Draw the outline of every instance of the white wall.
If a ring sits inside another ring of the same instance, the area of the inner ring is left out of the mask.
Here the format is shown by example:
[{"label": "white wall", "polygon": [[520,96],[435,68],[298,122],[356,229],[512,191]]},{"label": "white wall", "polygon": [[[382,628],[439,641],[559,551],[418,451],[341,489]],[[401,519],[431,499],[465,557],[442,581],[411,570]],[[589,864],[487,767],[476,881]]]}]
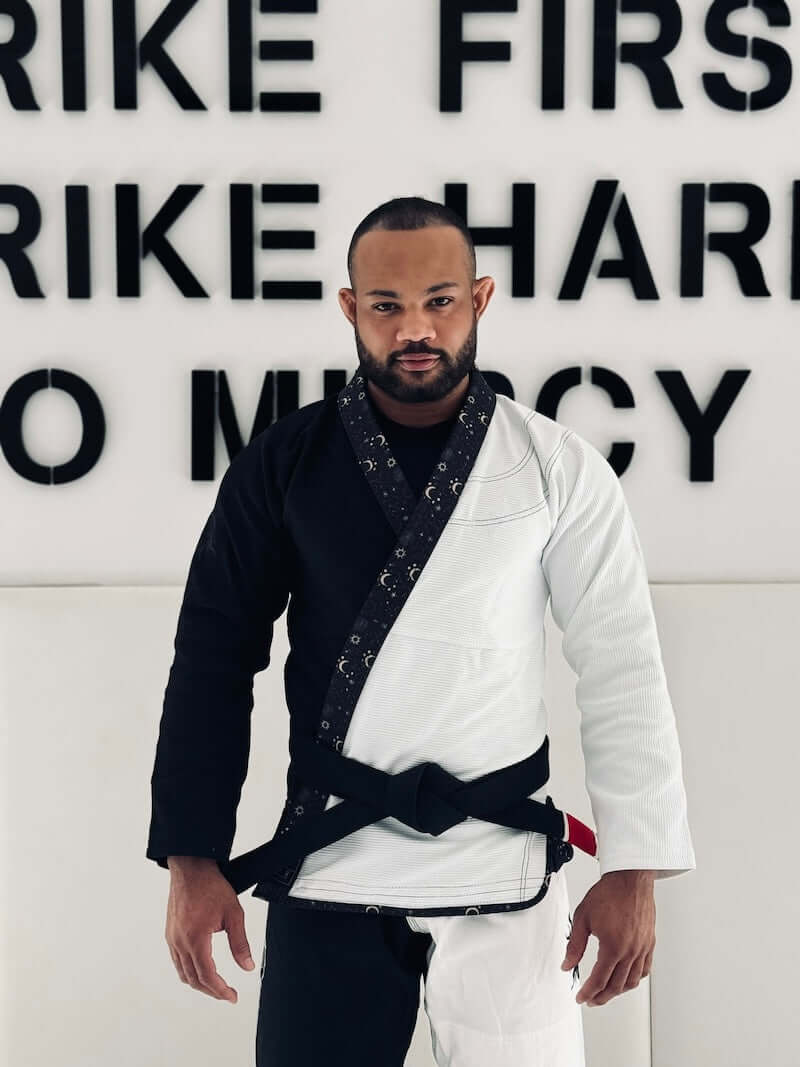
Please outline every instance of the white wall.
[{"label": "white wall", "polygon": [[[800,463],[795,417],[800,371],[796,350],[797,316],[789,285],[792,183],[797,177],[797,91],[761,112],[723,110],[705,95],[702,73],[723,71],[738,90],[755,91],[767,81],[760,61],[723,55],[706,41],[703,18],[711,4],[684,4],[681,40],[667,58],[682,109],[657,110],[642,71],[619,62],[615,108],[592,109],[593,22],[582,3],[567,4],[564,109],[542,109],[542,3],[519,0],[516,11],[465,15],[464,40],[509,42],[510,62],[464,62],[461,111],[440,111],[439,5],[425,0],[340,0],[318,4],[318,14],[261,15],[253,3],[253,91],[320,91],[319,113],[231,112],[228,97],[226,4],[196,4],[170,35],[166,50],[204,104],[204,111],[184,111],[151,66],[139,72],[137,109],[114,108],[111,6],[104,0],[87,3],[87,111],[63,111],[57,6],[34,0],[39,34],[24,62],[39,110],[14,111],[0,88],[4,137],[15,146],[2,180],[25,187],[41,208],[42,229],[27,250],[44,297],[21,298],[0,262],[0,311],[4,330],[0,398],[20,378],[39,369],[65,368],[91,385],[106,415],[106,440],[96,465],[79,480],[60,485],[32,484],[0,461],[0,491],[5,521],[0,524],[0,584],[180,584],[191,547],[213,500],[216,482],[191,482],[191,374],[197,370],[226,370],[243,437],[248,438],[266,372],[297,370],[301,405],[320,398],[325,369],[355,370],[354,334],[337,303],[351,233],[369,210],[394,196],[416,194],[440,201],[463,185],[480,275],[492,275],[497,287],[478,329],[478,365],[508,375],[520,401],[533,407],[547,378],[568,367],[580,367],[585,383],[564,397],[558,416],[606,452],[614,439],[637,442],[624,487],[640,530],[652,582],[799,580],[800,509],[782,489],[796,482]],[[139,296],[118,296],[117,256],[120,239],[114,199],[123,183],[137,184],[140,225],[148,224],[182,182],[202,186],[167,236],[208,295],[187,297],[154,255],[141,259]],[[715,437],[715,482],[690,482],[688,435],[655,372],[680,371],[702,412],[726,370],[751,371]],[[710,183],[751,182],[770,204],[769,229],[751,248],[770,295],[745,296],[730,259],[707,248],[711,232],[740,232],[747,219],[742,203],[710,202]],[[52,387],[32,396],[24,413],[24,442],[35,461],[54,466],[73,457],[82,436],[77,406],[67,394]],[[92,292],[87,299],[67,296],[66,245],[65,186],[88,186]],[[680,294],[682,192],[687,183],[706,184],[702,298]],[[559,298],[597,182],[619,183],[579,300]],[[233,299],[229,196],[235,182],[253,186],[253,297]],[[659,299],[637,299],[629,278],[599,277],[601,265],[622,255],[615,222],[624,204],[630,212]],[[511,247],[480,236],[485,227],[511,228],[514,186],[535,193],[535,224],[516,224],[521,261],[536,268],[533,293],[516,293]],[[773,26],[753,7],[731,14],[730,30],[796,52],[798,28]],[[312,62],[259,62],[258,40],[312,40]],[[619,375],[632,390],[636,407],[618,410],[587,378],[593,364]],[[315,185],[316,203],[261,203],[261,182]],[[322,299],[261,299],[262,281],[319,281]],[[658,34],[655,16],[626,14],[619,17],[619,42],[648,41]],[[261,230],[311,233],[312,248],[261,250]],[[163,0],[136,3],[140,36],[163,8]],[[14,232],[18,212],[0,201],[0,233]],[[230,459],[217,433],[217,478]],[[771,506],[742,507],[751,498]]]},{"label": "white wall", "polygon": [[[240,992],[237,1006],[214,1000],[179,982],[163,938],[169,874],[144,858],[149,812],[149,777],[181,588],[75,588],[0,590],[0,675],[2,679],[4,814],[2,903],[5,1063],[65,1067],[251,1063],[258,1003],[258,972],[243,972],[232,962],[225,933],[213,936],[214,955],[221,974]],[[656,883],[657,941],[650,980],[600,1007],[583,1008],[588,1067],[772,1067],[788,1067],[796,1048],[792,950],[800,916],[796,886],[800,869],[789,823],[796,808],[797,694],[800,678],[796,645],[800,584],[653,585],[652,593],[680,738],[698,870]],[[287,651],[284,615],[276,627],[273,664],[256,678],[251,761],[240,807],[233,856],[268,839],[284,800],[288,726],[281,670]],[[550,715],[552,796],[591,824],[591,811],[584,786],[573,675],[560,653],[560,635],[548,614],[547,698]],[[596,865],[578,851],[566,869],[573,908],[596,878]],[[267,904],[244,892],[247,930],[256,961],[263,947]],[[427,1020],[421,1007],[408,1067],[432,1067]],[[596,959],[596,939],[591,936],[581,966],[582,982]]]},{"label": "white wall", "polygon": [[[731,13],[727,29],[748,38],[744,57],[723,54],[705,36],[711,3],[682,4],[682,35],[667,60],[683,108],[657,110],[641,69],[619,62],[615,108],[592,108],[593,4],[566,4],[565,108],[542,109],[542,3],[520,0],[515,11],[465,15],[463,39],[509,42],[510,62],[464,62],[462,110],[440,110],[440,5],[424,0],[335,0],[306,15],[252,13],[253,111],[231,111],[228,100],[228,4],[195,4],[164,46],[206,109],[185,111],[151,66],[137,72],[137,107],[116,107],[110,3],[86,0],[87,110],[65,111],[62,96],[62,36],[55,4],[34,0],[36,42],[21,59],[38,107],[21,111],[0,83],[3,138],[15,151],[4,163],[2,185],[20,185],[38,205],[42,226],[26,250],[43,296],[23,296],[0,260],[1,402],[26,374],[63,368],[87,381],[102,405],[107,431],[98,461],[81,479],[37,485],[14,470],[6,448],[9,408],[0,408],[0,689],[4,770],[2,901],[5,1064],[70,1067],[252,1062],[258,977],[233,969],[219,934],[216,958],[241,995],[235,1010],[179,983],[162,937],[168,874],[145,859],[150,775],[180,596],[192,551],[230,457],[217,426],[214,481],[191,481],[192,372],[226,371],[242,436],[247,441],[266,373],[297,371],[300,405],[321,398],[324,370],[356,368],[353,334],[336,301],[352,231],[367,211],[394,196],[415,194],[444,202],[454,189],[466,191],[479,275],[492,275],[497,287],[478,330],[478,366],[508,375],[518,400],[532,407],[551,375],[578,366],[583,383],[564,397],[556,416],[606,452],[617,439],[637,444],[623,483],[646,557],[681,741],[697,872],[656,882],[658,938],[651,982],[584,1014],[589,1067],[646,1067],[652,1038],[652,1067],[786,1067],[794,1057],[790,974],[798,915],[792,814],[795,810],[800,572],[797,316],[790,275],[793,183],[797,181],[797,90],[761,111],[752,107],[771,75],[753,55],[755,37],[797,55],[797,26],[772,26],[754,6]],[[281,683],[286,631],[280,622],[272,668],[257,679],[251,770],[243,795],[236,852],[261,842],[274,828],[283,802],[288,728]],[[116,197],[122,184],[138,185],[140,224],[147,225],[181,183],[202,187],[169,231],[169,241],[208,295],[188,298],[152,254],[141,259],[139,296],[119,295]],[[679,370],[702,412],[726,371],[750,371],[715,439],[713,482],[689,479],[689,439],[658,373]],[[589,821],[570,671],[550,654],[553,792]],[[48,387],[29,399],[20,429],[32,459],[54,468],[73,457],[83,433],[77,407],[67,393]],[[713,232],[737,233],[749,220],[742,204],[712,201],[711,183],[750,183],[770,204],[769,227],[751,251],[768,293],[746,296],[731,260],[707,247]],[[561,288],[597,182],[619,182],[579,300],[560,299]],[[229,196],[236,182],[253,186],[253,295],[233,299]],[[704,184],[703,296],[681,295],[681,198],[688,183]],[[68,295],[66,246],[81,236],[65,222],[65,188],[87,186],[92,290],[87,298]],[[535,226],[521,227],[522,248],[535,265],[535,293],[517,293],[510,246],[484,243],[483,227],[511,227],[514,189],[536,193]],[[628,278],[601,277],[602,265],[623,255],[614,219],[629,209],[659,298],[638,300]],[[319,113],[260,112],[257,93],[272,90],[321,92]],[[313,40],[312,62],[260,62],[258,41]],[[703,73],[721,73],[748,97],[743,111],[721,109],[703,90]],[[588,379],[592,366],[612,372],[630,387],[636,406],[619,410]],[[319,281],[319,300],[262,299],[262,281]],[[261,203],[262,182],[315,186],[317,199],[295,203]],[[311,248],[261,250],[260,231],[304,230],[314,235]],[[656,39],[654,15],[619,15],[618,42]],[[579,852],[567,872],[574,902],[586,891],[595,868]],[[264,903],[245,895],[251,943],[259,954],[265,925]],[[139,39],[165,7],[163,0],[138,0]],[[14,234],[19,212],[0,195],[0,235]],[[430,1064],[426,1027],[420,1017],[412,1064]],[[9,40],[14,22],[2,14],[0,39]]]}]

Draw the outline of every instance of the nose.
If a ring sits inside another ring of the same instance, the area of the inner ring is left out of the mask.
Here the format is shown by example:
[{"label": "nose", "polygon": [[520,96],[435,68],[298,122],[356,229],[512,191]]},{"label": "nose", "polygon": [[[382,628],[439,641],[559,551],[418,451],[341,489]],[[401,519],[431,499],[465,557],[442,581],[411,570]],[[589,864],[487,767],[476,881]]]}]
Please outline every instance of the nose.
[{"label": "nose", "polygon": [[397,329],[397,344],[404,351],[404,346],[409,345],[413,351],[417,345],[423,352],[435,340],[435,331],[430,322],[424,315],[409,313]]}]

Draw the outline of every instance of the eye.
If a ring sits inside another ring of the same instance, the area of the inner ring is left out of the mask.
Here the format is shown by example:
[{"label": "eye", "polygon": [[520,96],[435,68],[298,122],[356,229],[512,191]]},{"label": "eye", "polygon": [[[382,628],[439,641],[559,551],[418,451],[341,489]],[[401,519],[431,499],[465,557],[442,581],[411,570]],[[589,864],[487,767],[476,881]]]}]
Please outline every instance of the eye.
[{"label": "eye", "polygon": [[[389,307],[393,307],[397,305],[390,302],[384,302],[379,304],[373,305],[373,309],[379,312],[381,308]],[[439,300],[444,300],[448,302],[452,302],[452,298],[448,296],[441,296],[433,298],[432,302]],[[447,306],[445,305],[437,305],[440,306]]]}]

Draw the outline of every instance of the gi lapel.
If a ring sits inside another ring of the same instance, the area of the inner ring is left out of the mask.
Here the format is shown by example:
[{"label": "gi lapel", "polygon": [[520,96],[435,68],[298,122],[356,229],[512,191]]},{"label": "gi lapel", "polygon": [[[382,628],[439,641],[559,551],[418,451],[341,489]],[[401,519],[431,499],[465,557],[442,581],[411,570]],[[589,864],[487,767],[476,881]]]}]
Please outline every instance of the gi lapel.
[{"label": "gi lapel", "polygon": [[317,736],[340,751],[350,719],[374,659],[430,556],[455,507],[485,437],[495,407],[496,395],[478,369],[473,367],[468,392],[428,482],[415,506],[414,495],[372,412],[363,377],[357,373],[339,394],[338,403],[344,426],[366,478],[398,539],[365,601],[342,650],[325,699]]},{"label": "gi lapel", "polygon": [[[358,370],[338,394],[338,408],[346,431],[365,476],[398,539],[354,621],[337,661],[322,707],[315,740],[337,752],[341,750],[353,712],[372,665],[384,641],[433,550],[452,513],[482,445],[495,408],[496,394],[476,366],[472,368],[469,387],[447,440],[416,505],[414,495],[375,418],[362,374]],[[323,812],[329,796],[295,781],[290,765],[288,796],[275,836],[283,835],[300,821]],[[287,894],[303,861],[274,875]],[[262,894],[259,885],[253,895]]]}]

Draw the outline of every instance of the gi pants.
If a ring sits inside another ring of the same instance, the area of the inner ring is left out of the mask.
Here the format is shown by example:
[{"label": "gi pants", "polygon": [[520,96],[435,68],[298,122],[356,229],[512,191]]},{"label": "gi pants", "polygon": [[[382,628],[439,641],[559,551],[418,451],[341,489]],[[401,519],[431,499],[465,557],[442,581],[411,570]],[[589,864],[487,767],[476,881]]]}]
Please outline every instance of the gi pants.
[{"label": "gi pants", "polygon": [[403,1067],[418,1016],[420,977],[424,978],[424,1007],[428,1018],[434,1059],[439,1067],[585,1067],[581,1006],[574,1001],[580,984],[571,971],[561,971],[571,924],[564,867],[553,873],[547,894],[537,905],[516,911],[458,916],[401,916],[316,910],[269,903],[262,968],[255,1067]]}]

